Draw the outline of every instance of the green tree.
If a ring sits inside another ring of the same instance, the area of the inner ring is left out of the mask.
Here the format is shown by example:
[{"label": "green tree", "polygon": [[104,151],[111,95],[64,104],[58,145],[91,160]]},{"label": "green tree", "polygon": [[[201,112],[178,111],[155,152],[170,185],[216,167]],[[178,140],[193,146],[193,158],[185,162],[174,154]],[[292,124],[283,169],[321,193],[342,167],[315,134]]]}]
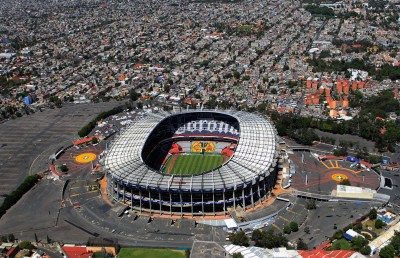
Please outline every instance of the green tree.
[{"label": "green tree", "polygon": [[359,236],[356,236],[358,237],[354,237],[351,241],[352,247],[352,249],[356,251],[360,251],[360,249],[364,246],[368,244],[368,240],[363,237]]},{"label": "green tree", "polygon": [[341,185],[351,186],[351,184],[349,180],[348,179],[344,179],[338,183]]},{"label": "green tree", "polygon": [[230,234],[229,238],[232,243],[232,244],[236,245],[245,246],[249,246],[249,240],[244,231],[238,231],[238,232]]},{"label": "green tree", "polygon": [[59,165],[59,169],[62,170],[60,171],[64,173],[68,171],[69,170],[67,166],[64,164],[60,166]]},{"label": "green tree", "polygon": [[31,250],[35,248],[31,242],[27,241],[21,241],[23,242],[19,243],[19,247],[22,249],[27,249]]},{"label": "green tree", "polygon": [[307,245],[303,240],[304,239],[300,238],[297,240],[297,250],[308,250],[308,246]]},{"label": "green tree", "polygon": [[337,230],[334,234],[332,238],[334,239],[332,240],[337,239],[341,239],[343,236],[343,231],[341,230]]},{"label": "green tree", "polygon": [[142,95],[138,93],[133,89],[132,88],[129,92],[129,96],[132,101],[137,101],[138,99],[138,98]]},{"label": "green tree", "polygon": [[266,110],[267,104],[266,103],[262,103],[258,105],[257,108],[258,112],[262,113],[263,112]]},{"label": "green tree", "polygon": [[363,223],[360,222],[356,223],[353,227],[354,230],[361,230],[362,228],[362,224]]},{"label": "green tree", "polygon": [[164,91],[167,93],[171,92],[170,91],[170,86],[166,85],[164,87]]},{"label": "green tree", "polygon": [[235,258],[243,258],[243,255],[240,253],[233,253],[232,257]]},{"label": "green tree", "polygon": [[91,144],[97,144],[98,142],[98,138],[97,137],[93,137],[91,142],[93,143]]},{"label": "green tree", "polygon": [[23,183],[21,183],[15,191],[13,191],[9,194],[7,196],[0,207],[0,218],[5,214],[7,210],[13,206],[23,195],[24,194],[32,188],[41,178],[41,176],[34,174],[36,175],[28,176],[26,177]]},{"label": "green tree", "polygon": [[396,256],[400,256],[400,232],[398,231],[396,231],[395,235],[392,239],[391,241],[391,245],[394,247],[395,251],[395,253],[398,255]]},{"label": "green tree", "polygon": [[288,245],[288,241],[286,237],[282,234],[281,233],[277,234],[274,234],[274,231],[271,229],[267,231],[257,230],[253,231],[252,235],[252,239],[255,243],[256,246],[261,247],[268,248],[283,247],[283,246],[287,247]]},{"label": "green tree", "polygon": [[378,218],[375,222],[374,226],[376,227],[374,228],[380,229],[386,226],[387,224],[381,220],[379,219]]},{"label": "green tree", "polygon": [[298,223],[297,223],[293,221],[291,222],[290,222],[289,226],[292,232],[297,232],[298,230]]},{"label": "green tree", "polygon": [[306,205],[306,208],[309,210],[315,209],[317,208],[316,203],[314,199],[312,199],[308,201]]},{"label": "green tree", "polygon": [[7,238],[8,240],[8,242],[14,242],[15,240],[15,236],[12,234],[8,234]]},{"label": "green tree", "polygon": [[373,220],[377,218],[377,210],[374,208],[370,210],[369,215],[368,215],[370,220]]},{"label": "green tree", "polygon": [[361,254],[366,255],[370,255],[371,253],[371,248],[367,245],[366,245],[362,247],[359,251]]},{"label": "green tree", "polygon": [[393,246],[390,244],[384,247],[380,250],[379,255],[382,258],[394,258],[395,254],[395,250]]},{"label": "green tree", "polygon": [[288,225],[284,227],[283,232],[286,234],[290,234],[292,231],[290,226]]}]

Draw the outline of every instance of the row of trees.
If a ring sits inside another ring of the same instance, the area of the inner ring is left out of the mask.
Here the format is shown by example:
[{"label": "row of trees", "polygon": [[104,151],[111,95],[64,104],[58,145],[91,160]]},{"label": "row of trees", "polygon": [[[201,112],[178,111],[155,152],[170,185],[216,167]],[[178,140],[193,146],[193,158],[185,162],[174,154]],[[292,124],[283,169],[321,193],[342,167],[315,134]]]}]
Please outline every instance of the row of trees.
[{"label": "row of trees", "polygon": [[335,15],[333,9],[328,7],[321,7],[314,5],[308,5],[304,7],[307,11],[314,15],[320,15],[333,17]]},{"label": "row of trees", "polygon": [[[257,247],[267,248],[272,249],[270,248],[284,247],[293,248],[293,246],[290,246],[287,238],[281,233],[275,234],[273,229],[266,231],[260,230],[256,230],[252,232],[251,239]],[[246,235],[244,231],[239,231],[230,235],[230,240],[233,244],[243,246],[249,246],[249,239]],[[296,243],[296,248],[299,250],[307,250],[308,248],[307,244],[300,238]]]},{"label": "row of trees", "polygon": [[283,230],[284,233],[286,234],[290,234],[292,232],[297,232],[298,230],[298,224],[295,222],[293,221],[288,224],[290,225],[285,226]]},{"label": "row of trees", "polygon": [[251,238],[255,243],[255,246],[266,248],[287,247],[288,247],[288,239],[282,234],[281,233],[275,234],[273,230],[271,229],[267,231],[257,230],[253,231]]},{"label": "row of trees", "polygon": [[[380,95],[371,97],[367,100],[359,101],[355,105],[362,107],[359,115],[348,121],[337,121],[330,119],[325,120],[309,117],[299,117],[292,113],[284,114],[280,114],[275,111],[268,111],[269,116],[274,123],[280,136],[288,136],[305,145],[310,145],[313,140],[319,140],[318,136],[311,129],[315,129],[336,134],[353,134],[369,140],[375,141],[376,147],[381,151],[388,150],[394,152],[395,148],[395,143],[400,141],[400,121],[385,121],[389,112],[395,112],[400,114],[400,102],[394,98],[394,91],[383,91]],[[381,129],[385,129],[384,134],[381,133]]]},{"label": "row of trees", "polygon": [[[377,220],[378,211],[374,208],[369,211],[369,213],[361,217],[354,222],[345,227],[343,230],[337,230],[331,238],[332,241],[338,241],[337,243],[332,245],[332,250],[349,249],[357,251],[364,255],[368,255],[371,253],[371,249],[368,245],[370,237],[369,235],[363,235],[366,237],[355,237],[348,243],[343,237],[343,233],[347,231],[348,229],[352,229],[359,233],[363,234],[362,233],[363,226],[361,222],[367,218],[367,217],[371,220],[375,220],[375,228],[379,229],[385,227],[386,223],[378,219]],[[390,245],[382,249],[379,254],[381,258],[392,258],[396,255],[400,255],[400,233],[396,232],[395,236],[394,236]]]},{"label": "row of trees", "polygon": [[119,106],[107,111],[103,112],[99,114],[99,115],[86,125],[83,127],[78,131],[78,135],[81,137],[84,137],[88,135],[95,127],[98,121],[99,121],[108,117],[119,113],[123,111],[123,106]]},{"label": "row of trees", "polygon": [[385,64],[378,68],[376,68],[371,64],[362,59],[356,58],[350,61],[340,60],[335,60],[327,61],[320,59],[313,58],[307,60],[309,65],[313,66],[313,72],[345,72],[349,69],[356,69],[360,70],[367,71],[370,76],[375,76],[376,80],[381,81],[388,78],[394,81],[400,79],[400,67],[393,66],[390,64]]},{"label": "row of trees", "polygon": [[25,182],[21,183],[17,189],[9,194],[4,200],[2,205],[0,207],[0,218],[4,215],[9,208],[10,208],[27,192],[41,179],[40,175],[34,174],[36,175],[27,176],[24,181]]},{"label": "row of trees", "polygon": [[382,258],[392,258],[396,256],[400,256],[400,232],[396,231],[394,236],[391,240],[390,244],[384,247],[380,250],[379,255]]}]

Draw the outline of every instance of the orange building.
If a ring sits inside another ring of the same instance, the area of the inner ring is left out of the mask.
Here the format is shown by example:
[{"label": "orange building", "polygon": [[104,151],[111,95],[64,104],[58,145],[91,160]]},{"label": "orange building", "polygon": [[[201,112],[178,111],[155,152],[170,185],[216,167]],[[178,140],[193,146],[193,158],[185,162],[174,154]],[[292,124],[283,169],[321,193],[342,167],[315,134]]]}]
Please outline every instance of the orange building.
[{"label": "orange building", "polygon": [[337,87],[337,89],[338,93],[342,93],[343,92],[343,88],[342,84],[338,84]]},{"label": "orange building", "polygon": [[312,87],[312,81],[311,80],[307,80],[306,83],[306,87],[307,89],[311,89]]},{"label": "orange building", "polygon": [[356,81],[353,81],[352,84],[352,89],[353,91],[357,90],[358,84]]},{"label": "orange building", "polygon": [[325,91],[326,96],[330,96],[331,94],[331,90],[328,88],[326,88]]},{"label": "orange building", "polygon": [[345,94],[349,94],[349,87],[347,84],[345,87],[344,85],[343,92]]},{"label": "orange building", "polygon": [[330,110],[330,114],[329,112],[330,117],[336,118],[338,114],[339,113],[335,110]]}]

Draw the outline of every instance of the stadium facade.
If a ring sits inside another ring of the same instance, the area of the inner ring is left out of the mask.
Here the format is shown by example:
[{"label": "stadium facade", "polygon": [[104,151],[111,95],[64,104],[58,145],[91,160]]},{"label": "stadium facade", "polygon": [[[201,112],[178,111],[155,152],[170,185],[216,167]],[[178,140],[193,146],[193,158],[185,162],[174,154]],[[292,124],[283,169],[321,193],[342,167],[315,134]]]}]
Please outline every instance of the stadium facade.
[{"label": "stadium facade", "polygon": [[[261,201],[267,198],[275,183],[277,175],[277,162],[278,156],[277,149],[276,132],[272,124],[266,119],[256,114],[238,111],[197,110],[176,113],[168,112],[148,113],[138,121],[117,135],[106,151],[104,166],[107,178],[107,191],[110,198],[115,201],[125,203],[135,210],[152,214],[156,213],[173,215],[182,214],[200,215],[209,214],[226,214],[229,209],[245,209],[253,207]],[[179,155],[210,155],[223,155],[225,161],[209,171],[202,171],[194,174],[189,171],[181,171],[174,173],[165,169],[168,160]]]}]

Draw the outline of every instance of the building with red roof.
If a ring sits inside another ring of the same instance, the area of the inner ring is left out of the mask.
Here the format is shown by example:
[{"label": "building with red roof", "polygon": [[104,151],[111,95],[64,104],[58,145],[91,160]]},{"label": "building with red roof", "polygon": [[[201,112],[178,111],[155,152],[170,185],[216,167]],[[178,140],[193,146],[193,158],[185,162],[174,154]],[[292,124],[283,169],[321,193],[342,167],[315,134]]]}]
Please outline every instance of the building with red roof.
[{"label": "building with red roof", "polygon": [[352,250],[336,250],[332,251],[318,250],[306,251],[298,250],[298,253],[304,258],[346,258],[350,257],[357,252],[354,251]]},{"label": "building with red roof", "polygon": [[6,252],[5,257],[8,258],[15,257],[15,256],[19,251],[20,249],[18,245],[14,246],[13,246]]},{"label": "building with red roof", "polygon": [[62,248],[64,252],[68,258],[88,258],[92,257],[93,253],[92,252],[88,252],[86,246],[77,246],[71,245],[73,246],[68,245],[64,245]]},{"label": "building with red roof", "polygon": [[74,147],[75,146],[78,146],[86,143],[86,144],[91,142],[93,139],[94,138],[99,138],[96,136],[91,136],[93,137],[84,138],[73,142]]}]

